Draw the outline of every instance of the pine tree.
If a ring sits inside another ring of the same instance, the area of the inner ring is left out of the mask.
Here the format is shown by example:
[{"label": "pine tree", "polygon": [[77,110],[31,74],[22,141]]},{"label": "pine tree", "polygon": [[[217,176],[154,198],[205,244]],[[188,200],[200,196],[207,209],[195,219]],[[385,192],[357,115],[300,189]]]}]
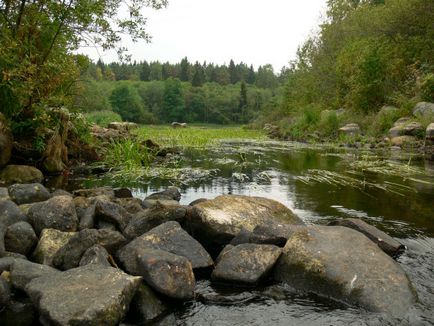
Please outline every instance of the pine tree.
[{"label": "pine tree", "polygon": [[240,95],[238,111],[238,121],[236,122],[245,122],[245,113],[247,106],[247,89],[246,84],[243,80],[241,83],[240,90]]},{"label": "pine tree", "polygon": [[188,61],[187,57],[183,58],[180,65],[181,65],[180,70],[180,80],[183,81],[189,81],[190,79],[190,64]]},{"label": "pine tree", "polygon": [[142,63],[142,68],[140,74],[140,80],[145,81],[149,81],[150,79],[150,71],[151,73],[150,67],[147,61],[144,61],[143,65]]},{"label": "pine tree", "polygon": [[229,70],[230,79],[230,83],[233,84],[237,83],[239,81],[239,77],[238,72],[233,60],[231,58],[230,62],[228,70]]},{"label": "pine tree", "polygon": [[256,75],[252,64],[249,69],[247,78],[246,82],[251,85],[255,84],[256,80]]},{"label": "pine tree", "polygon": [[196,61],[195,65],[194,66],[194,71],[192,81],[192,86],[194,87],[198,87],[202,86],[205,80],[205,75],[203,67]]}]

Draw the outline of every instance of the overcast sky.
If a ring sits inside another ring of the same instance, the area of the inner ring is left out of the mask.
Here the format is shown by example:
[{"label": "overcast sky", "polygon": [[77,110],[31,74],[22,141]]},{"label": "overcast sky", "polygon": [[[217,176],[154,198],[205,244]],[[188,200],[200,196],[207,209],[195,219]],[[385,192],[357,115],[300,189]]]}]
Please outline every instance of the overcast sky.
[{"label": "overcast sky", "polygon": [[[147,30],[152,36],[152,43],[141,42],[135,43],[124,41],[123,45],[127,46],[134,60],[140,61],[144,60],[177,63],[186,55],[191,63],[197,60],[201,62],[206,61],[220,64],[227,63],[232,59],[236,62],[242,61],[257,66],[271,63],[277,72],[292,59],[294,59],[297,48],[317,27],[324,12],[326,0],[173,0],[169,0],[169,6],[165,9],[159,10],[145,9],[145,15],[148,19]],[[88,49],[84,52],[96,60],[101,54],[101,59],[106,63],[117,60],[116,54],[112,52],[98,53],[94,50]]]}]

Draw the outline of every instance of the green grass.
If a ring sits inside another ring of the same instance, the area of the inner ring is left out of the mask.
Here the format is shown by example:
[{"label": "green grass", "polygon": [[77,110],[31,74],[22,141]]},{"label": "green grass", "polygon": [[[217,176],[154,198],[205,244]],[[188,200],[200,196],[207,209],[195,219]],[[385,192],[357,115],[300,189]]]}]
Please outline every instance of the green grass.
[{"label": "green grass", "polygon": [[107,127],[110,122],[121,122],[122,120],[121,116],[118,114],[112,111],[104,110],[106,111],[96,111],[85,114],[86,118],[92,123],[94,123],[102,127]]},{"label": "green grass", "polygon": [[218,144],[220,140],[237,139],[244,139],[267,140],[266,136],[262,131],[245,129],[240,126],[198,125],[191,125],[186,128],[173,128],[170,126],[143,126],[134,132],[143,140],[150,139],[162,146],[167,147],[179,147],[183,148],[192,147],[201,148]]}]

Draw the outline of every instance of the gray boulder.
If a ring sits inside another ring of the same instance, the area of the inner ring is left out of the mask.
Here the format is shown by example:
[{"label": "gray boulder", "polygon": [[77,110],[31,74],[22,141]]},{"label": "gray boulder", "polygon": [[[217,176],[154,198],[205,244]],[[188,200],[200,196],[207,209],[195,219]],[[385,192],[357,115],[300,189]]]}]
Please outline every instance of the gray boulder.
[{"label": "gray boulder", "polygon": [[142,200],[138,198],[118,198],[114,201],[121,206],[129,213],[133,215],[144,211],[145,207]]},{"label": "gray boulder", "polygon": [[0,173],[0,180],[3,180],[7,184],[12,184],[16,183],[20,184],[33,183],[41,183],[43,180],[43,175],[41,171],[36,168],[31,166],[21,165],[7,165]]},{"label": "gray boulder", "polygon": [[40,277],[30,282],[25,290],[40,313],[40,318],[45,325],[117,325],[123,318],[128,310],[130,303],[142,279],[128,275],[117,269],[94,264],[83,266],[68,271]]},{"label": "gray boulder", "polygon": [[73,191],[73,195],[76,196],[91,198],[90,197],[106,196],[110,199],[114,199],[115,195],[114,190],[110,187],[100,187],[98,188],[84,189],[80,189]]},{"label": "gray boulder", "polygon": [[167,251],[173,254],[185,257],[190,261],[193,269],[198,270],[210,268],[213,264],[213,260],[208,253],[197,240],[193,238],[185,231],[181,227],[178,222],[171,221],[160,225],[154,228],[148,232],[137,238],[118,251],[117,255],[122,263],[129,266],[135,271],[137,270],[136,261],[136,257],[142,248],[149,248]]},{"label": "gray boulder", "polygon": [[14,224],[8,227],[6,231],[4,240],[5,242],[5,247],[6,251],[18,253],[26,255],[34,248],[38,241],[38,239],[32,227],[29,223],[23,221]]},{"label": "gray boulder", "polygon": [[32,259],[36,262],[44,265],[53,266],[53,258],[59,249],[63,247],[77,232],[64,232],[54,229],[43,229],[41,233],[40,238],[36,247],[32,255]]},{"label": "gray boulder", "polygon": [[142,282],[139,286],[133,299],[131,305],[131,310],[133,315],[136,316],[137,321],[141,323],[146,323],[151,321],[166,313],[170,308],[168,304],[162,299],[160,295],[155,292],[147,285]]},{"label": "gray boulder", "polygon": [[248,285],[256,285],[269,274],[275,264],[280,256],[282,250],[278,247],[273,245],[253,244],[243,244],[236,246],[227,245],[217,259],[217,264],[212,274],[212,278],[214,281],[225,282]]},{"label": "gray boulder", "polygon": [[434,117],[434,103],[424,102],[418,102],[413,109],[413,115],[416,116],[426,116],[433,115]]},{"label": "gray boulder", "polygon": [[51,229],[55,229],[66,232],[73,232],[77,230],[78,224],[78,220],[73,199],[68,196],[56,196],[44,202],[34,204],[29,210],[27,215],[30,223],[31,223],[37,235],[39,235],[43,229],[49,228]]},{"label": "gray boulder", "polygon": [[79,224],[78,229],[81,230],[92,228],[94,228],[95,224],[95,204],[93,204],[86,208],[76,208],[77,215],[79,219]]},{"label": "gray boulder", "polygon": [[0,310],[1,310],[10,303],[12,294],[11,291],[9,283],[6,279],[1,276],[0,277]]},{"label": "gray boulder", "polygon": [[110,260],[110,256],[106,249],[100,245],[94,245],[85,251],[79,263],[79,266],[82,266],[90,264],[99,264],[104,266],[111,267],[112,266],[109,261]]},{"label": "gray boulder", "polygon": [[27,220],[26,219],[24,215],[21,211],[19,207],[13,202],[9,200],[0,200],[0,223],[2,223],[6,225],[7,226],[23,221]]},{"label": "gray boulder", "polygon": [[346,135],[353,136],[359,135],[361,132],[361,130],[358,124],[354,123],[351,123],[339,128],[339,132]]},{"label": "gray boulder", "polygon": [[15,184],[9,187],[8,189],[10,197],[13,201],[19,205],[23,204],[34,203],[48,200],[51,196],[47,189],[42,185],[38,183],[32,183],[28,184]]},{"label": "gray boulder", "polygon": [[335,226],[313,226],[295,233],[289,238],[282,255],[274,269],[274,276],[276,280],[286,283],[300,291],[313,293],[364,308],[370,311],[388,313],[394,316],[399,316],[403,314],[412,306],[416,299],[414,291],[407,276],[398,263],[382,251],[375,243],[359,232],[345,227]]},{"label": "gray boulder", "polygon": [[116,198],[132,198],[133,196],[131,190],[127,188],[114,188],[113,190]]},{"label": "gray boulder", "polygon": [[96,202],[95,209],[95,217],[97,220],[101,220],[115,225],[118,230],[122,232],[126,228],[132,217],[124,208],[117,204],[109,201],[104,201],[100,200]]},{"label": "gray boulder", "polygon": [[303,221],[294,214],[290,209],[276,201],[267,198],[230,195],[223,195],[211,200],[198,203],[194,207],[190,218],[187,223],[188,228],[195,238],[208,245],[225,245],[231,241],[238,233],[243,228],[249,231],[253,231],[256,226],[276,222],[288,224],[304,225]]},{"label": "gray boulder", "polygon": [[123,232],[126,237],[130,239],[133,239],[141,235],[155,227],[159,225],[169,221],[173,221],[182,222],[187,214],[187,208],[183,206],[177,205],[173,205],[167,206],[159,204],[152,208],[141,212],[133,216],[133,217]]},{"label": "gray boulder", "polygon": [[433,146],[434,144],[434,122],[430,124],[427,127],[425,135],[426,135],[425,142],[426,146]]},{"label": "gray boulder", "polygon": [[143,276],[147,284],[156,291],[174,299],[185,300],[192,299],[194,295],[195,281],[192,266],[188,259],[162,250],[147,248],[140,248],[137,253],[137,261],[138,273],[131,273]]},{"label": "gray boulder", "polygon": [[180,193],[178,188],[174,187],[170,187],[165,190],[160,192],[154,193],[144,199],[147,200],[174,200],[179,202],[181,198],[181,193]]},{"label": "gray boulder", "polygon": [[65,190],[61,189],[57,189],[53,192],[52,193],[52,197],[61,196],[68,196],[73,197],[73,195],[69,192]]},{"label": "gray boulder", "polygon": [[26,260],[20,259],[16,259],[11,266],[10,274],[11,282],[14,288],[21,290],[24,290],[27,284],[32,280],[40,277],[46,275],[52,276],[61,272],[49,266],[30,262]]},{"label": "gray boulder", "polygon": [[346,219],[340,219],[332,222],[328,225],[349,227],[364,234],[365,235],[379,246],[384,252],[393,257],[397,257],[402,254],[405,250],[405,246],[400,243],[382,231],[360,219],[348,218]]},{"label": "gray boulder", "polygon": [[5,187],[0,187],[0,201],[6,200],[10,200],[8,189]]}]

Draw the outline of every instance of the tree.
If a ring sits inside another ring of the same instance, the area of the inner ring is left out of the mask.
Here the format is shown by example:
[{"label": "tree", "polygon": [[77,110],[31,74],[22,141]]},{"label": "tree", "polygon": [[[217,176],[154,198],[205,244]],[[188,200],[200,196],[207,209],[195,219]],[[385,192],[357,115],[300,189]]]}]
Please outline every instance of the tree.
[{"label": "tree", "polygon": [[182,121],[184,116],[184,100],[182,88],[181,83],[179,79],[169,78],[164,83],[165,86],[163,98],[163,109],[164,117],[166,122],[177,121]]},{"label": "tree", "polygon": [[202,86],[205,81],[205,73],[203,68],[196,60],[195,66],[194,64],[194,69],[192,81],[192,86],[194,87],[198,87]]},{"label": "tree", "polygon": [[247,77],[246,82],[251,85],[255,84],[256,79],[256,75],[252,64],[249,69]]},{"label": "tree", "polygon": [[122,118],[123,120],[132,122],[143,123],[143,119],[145,112],[141,97],[139,95],[136,89],[128,84],[122,84],[115,88],[112,93],[109,99],[114,112],[118,113]]},{"label": "tree", "polygon": [[140,73],[140,80],[144,81],[148,81],[150,80],[150,76],[151,70],[149,65],[147,61],[144,61],[142,65],[142,67]]},{"label": "tree", "polygon": [[190,79],[190,64],[186,56],[185,58],[183,58],[180,64],[180,80],[183,81],[189,81]]},{"label": "tree", "polygon": [[245,122],[245,112],[247,108],[247,90],[246,83],[243,81],[242,80],[240,87],[240,96],[238,110],[237,114],[239,115],[238,119],[236,119],[236,122]]},{"label": "tree", "polygon": [[230,80],[231,84],[235,84],[240,80],[239,77],[238,72],[233,60],[231,58],[228,70],[230,76]]}]

